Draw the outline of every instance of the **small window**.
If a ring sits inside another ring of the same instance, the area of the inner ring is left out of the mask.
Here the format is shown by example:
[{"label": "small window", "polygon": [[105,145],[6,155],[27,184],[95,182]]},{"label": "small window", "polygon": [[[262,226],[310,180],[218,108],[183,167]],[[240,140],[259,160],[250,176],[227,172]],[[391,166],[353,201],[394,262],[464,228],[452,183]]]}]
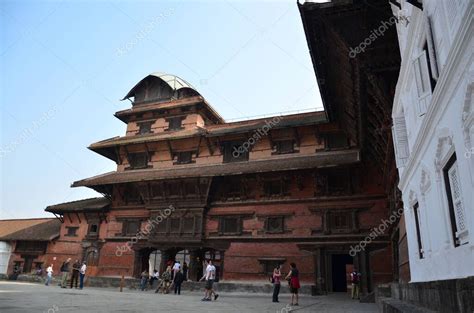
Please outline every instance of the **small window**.
[{"label": "small window", "polygon": [[266,223],[265,228],[267,233],[283,233],[284,231],[284,218],[283,216],[280,216],[276,217],[269,217],[266,219]]},{"label": "small window", "polygon": [[332,223],[331,228],[334,230],[344,230],[350,228],[350,216],[349,214],[344,212],[345,213],[333,213],[332,216]]},{"label": "small window", "polygon": [[274,147],[276,151],[276,154],[284,154],[293,153],[295,152],[294,147],[294,140],[282,140],[284,141],[279,141],[275,142]]},{"label": "small window", "polygon": [[150,122],[146,122],[138,123],[139,129],[139,134],[145,134],[152,133],[152,132],[151,128],[153,123],[151,120]]},{"label": "small window", "polygon": [[147,168],[148,166],[148,157],[147,153],[129,153],[128,156],[129,161],[130,165],[130,168],[135,169],[140,169]]},{"label": "small window", "polygon": [[422,243],[420,226],[419,219],[419,205],[417,202],[413,207],[414,215],[415,219],[416,235],[417,236],[418,252],[419,258],[422,259],[424,258],[423,249]]},{"label": "small window", "polygon": [[240,227],[241,219],[238,217],[224,217],[220,219],[219,226],[220,230],[220,234],[228,235],[232,235],[240,234],[241,226]]},{"label": "small window", "polygon": [[140,231],[141,221],[139,220],[127,220],[122,222],[122,235],[135,235]]},{"label": "small window", "polygon": [[177,155],[177,164],[187,164],[192,163],[192,153],[191,151],[188,151],[184,152],[178,152]]},{"label": "small window", "polygon": [[72,237],[76,237],[77,235],[77,233],[78,227],[66,227],[67,233],[66,232],[65,236]]},{"label": "small window", "polygon": [[346,136],[344,134],[340,133],[332,133],[326,135],[326,149],[330,150],[339,149],[344,149],[348,148],[348,140]]},{"label": "small window", "polygon": [[172,117],[174,118],[169,118],[168,121],[169,123],[167,131],[168,130],[172,131],[176,130],[179,130],[183,129],[182,125],[183,117]]},{"label": "small window", "polygon": [[92,238],[97,238],[99,234],[99,224],[94,222],[94,223],[89,224],[88,233],[87,232],[87,237]]},{"label": "small window", "polygon": [[223,161],[226,163],[233,162],[237,162],[248,161],[249,157],[249,151],[243,146],[244,142],[230,142],[224,143],[223,147],[224,157]]}]

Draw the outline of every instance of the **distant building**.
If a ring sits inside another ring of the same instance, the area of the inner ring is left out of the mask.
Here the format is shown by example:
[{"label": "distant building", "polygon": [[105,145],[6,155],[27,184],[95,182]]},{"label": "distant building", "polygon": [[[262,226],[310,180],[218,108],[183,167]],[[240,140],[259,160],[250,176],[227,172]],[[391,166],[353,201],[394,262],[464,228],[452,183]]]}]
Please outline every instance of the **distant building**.
[{"label": "distant building", "polygon": [[22,273],[31,273],[40,268],[45,269],[45,262],[49,258],[48,253],[54,253],[53,243],[59,237],[60,223],[57,219],[51,218],[38,218],[36,219],[22,219],[0,220],[0,274],[12,274],[15,269]]},{"label": "distant building", "polygon": [[212,259],[218,267],[218,278],[228,280],[257,280],[265,282],[276,264],[282,263],[286,272],[291,261],[298,264],[303,282],[315,285],[318,292],[346,291],[347,275],[355,264],[363,274],[363,290],[370,291],[377,283],[392,281],[391,249],[389,235],[381,233],[363,252],[349,256],[349,250],[366,238],[370,229],[388,217],[390,203],[381,169],[368,159],[363,159],[356,138],[348,137],[337,120],[329,121],[326,112],[312,112],[226,123],[198,92],[182,79],[173,75],[154,73],[144,78],[124,96],[133,103],[130,109],[117,112],[115,116],[127,124],[126,135],[91,144],[90,149],[117,163],[116,171],[74,182],[73,187],[86,186],[103,194],[104,198],[89,199],[49,206],[46,211],[53,213],[63,222],[56,249],[61,259],[71,255],[85,259],[96,276],[138,276],[143,269],[155,268],[162,271],[171,260],[186,261],[190,266],[190,278],[196,280],[202,273],[201,260]]}]

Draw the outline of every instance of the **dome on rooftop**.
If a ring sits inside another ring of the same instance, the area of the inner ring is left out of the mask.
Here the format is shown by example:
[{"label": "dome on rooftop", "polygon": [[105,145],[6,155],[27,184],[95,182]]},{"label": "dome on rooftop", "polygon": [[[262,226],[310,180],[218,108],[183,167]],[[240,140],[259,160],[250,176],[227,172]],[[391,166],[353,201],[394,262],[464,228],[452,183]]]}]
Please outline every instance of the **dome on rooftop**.
[{"label": "dome on rooftop", "polygon": [[182,98],[194,96],[200,96],[199,92],[189,83],[177,76],[159,72],[154,72],[145,77],[132,88],[122,100],[133,98],[133,103],[135,104],[139,103],[173,99],[174,98]]}]

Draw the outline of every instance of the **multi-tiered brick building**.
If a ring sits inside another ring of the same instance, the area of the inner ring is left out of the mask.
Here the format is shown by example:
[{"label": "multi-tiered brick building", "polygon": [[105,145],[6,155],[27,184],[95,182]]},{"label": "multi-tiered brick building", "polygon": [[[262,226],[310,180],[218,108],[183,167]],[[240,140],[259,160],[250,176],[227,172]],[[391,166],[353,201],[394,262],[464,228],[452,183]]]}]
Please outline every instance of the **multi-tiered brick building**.
[{"label": "multi-tiered brick building", "polygon": [[392,280],[391,255],[388,236],[383,234],[373,240],[369,247],[352,258],[349,254],[350,249],[366,237],[372,227],[388,216],[388,201],[377,168],[369,160],[362,160],[357,142],[349,138],[336,121],[329,122],[326,112],[313,112],[226,123],[198,92],[182,79],[172,75],[153,73],[141,80],[124,98],[132,101],[132,108],[118,112],[114,115],[127,124],[126,134],[92,144],[90,149],[117,163],[116,171],[74,182],[73,187],[85,186],[100,192],[104,197],[49,206],[46,210],[55,214],[62,221],[61,236],[54,246],[56,256],[60,254],[59,260],[68,256],[86,259],[94,276],[137,276],[146,267],[162,269],[169,259],[178,259],[189,262],[191,279],[200,275],[199,259],[212,258],[218,266],[220,280],[264,280],[276,263],[283,263],[286,271],[290,262],[298,263],[303,282],[317,284],[319,291],[343,291],[346,287],[346,273],[355,263],[364,274],[364,289],[371,289],[375,283]]}]

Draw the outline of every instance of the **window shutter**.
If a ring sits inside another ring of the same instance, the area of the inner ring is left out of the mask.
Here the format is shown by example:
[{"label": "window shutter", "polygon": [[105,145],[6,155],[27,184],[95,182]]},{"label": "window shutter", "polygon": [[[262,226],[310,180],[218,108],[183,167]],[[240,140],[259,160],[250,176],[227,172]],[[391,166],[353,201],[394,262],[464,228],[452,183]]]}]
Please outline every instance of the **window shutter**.
[{"label": "window shutter", "polygon": [[414,68],[419,100],[418,103],[418,107],[417,109],[419,116],[425,115],[427,107],[430,100],[431,92],[431,85],[429,73],[427,55],[424,49],[421,54],[415,59],[414,64]]},{"label": "window shutter", "polygon": [[456,231],[456,236],[459,241],[460,245],[467,243],[468,239],[464,207],[462,199],[462,195],[460,187],[459,173],[458,171],[457,162],[455,162],[448,171],[449,180],[455,216],[457,232]]},{"label": "window shutter", "polygon": [[397,168],[404,167],[409,156],[409,149],[407,131],[406,126],[405,119],[404,115],[393,118],[393,125],[392,129],[395,151],[396,158]]},{"label": "window shutter", "polygon": [[433,35],[433,30],[430,17],[426,15],[424,17],[425,22],[426,34],[428,51],[430,62],[430,66],[433,79],[437,80],[439,76],[437,62],[436,50],[435,47]]}]

